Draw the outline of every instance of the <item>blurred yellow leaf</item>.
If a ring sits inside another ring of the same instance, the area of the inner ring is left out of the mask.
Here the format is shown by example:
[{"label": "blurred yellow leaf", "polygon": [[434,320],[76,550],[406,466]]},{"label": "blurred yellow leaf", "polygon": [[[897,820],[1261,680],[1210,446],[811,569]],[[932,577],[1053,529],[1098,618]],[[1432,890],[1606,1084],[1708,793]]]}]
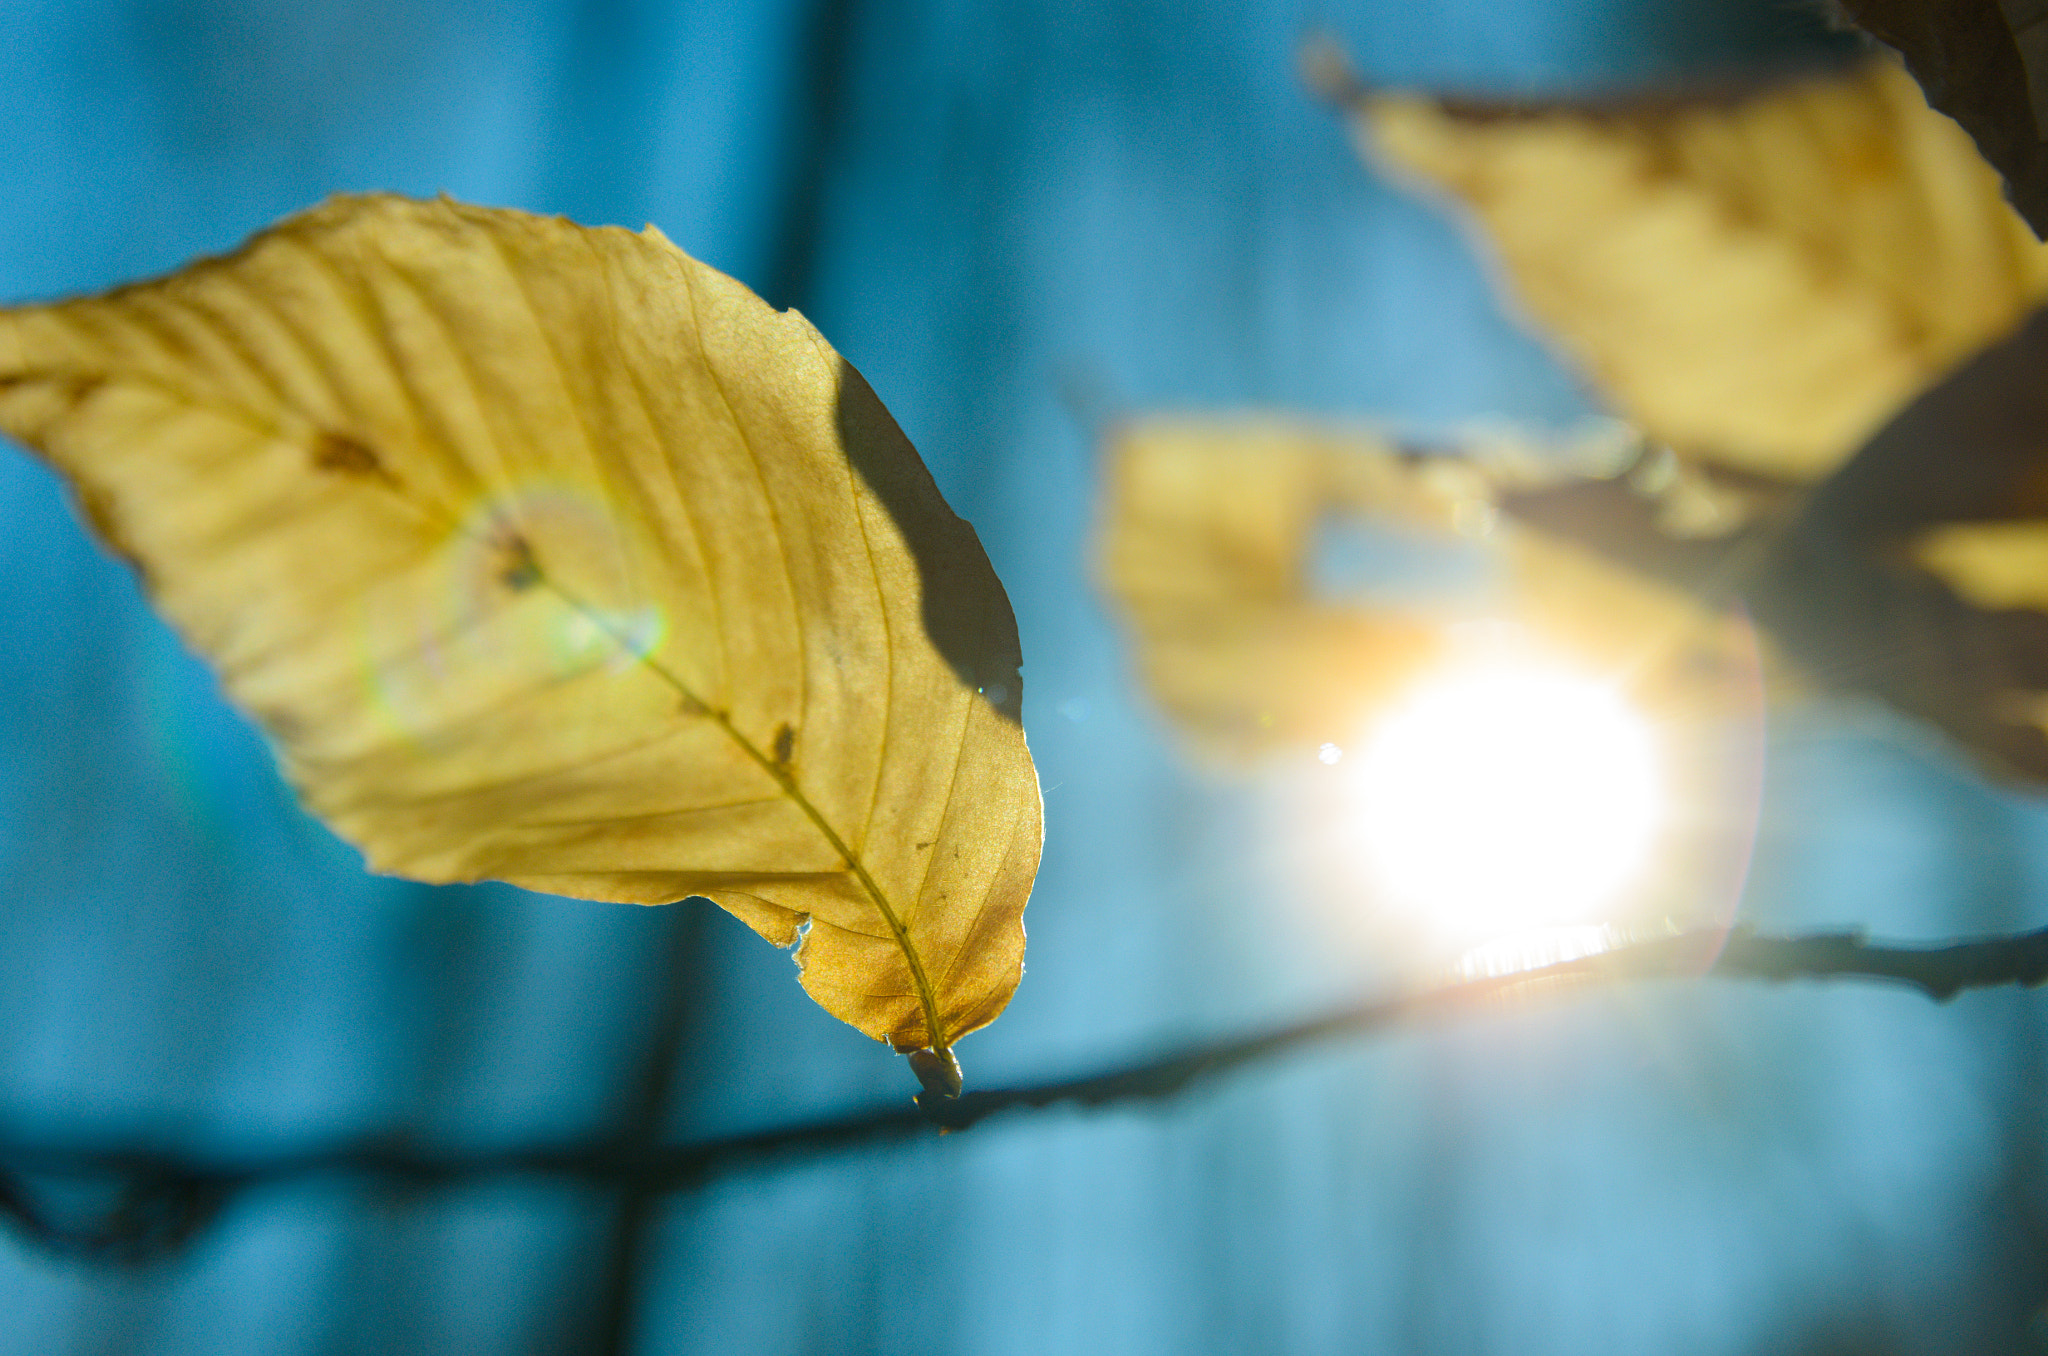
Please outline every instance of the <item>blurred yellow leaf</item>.
[{"label": "blurred yellow leaf", "polygon": [[799,941],[803,986],[833,1014],[900,1049],[946,1048],[1002,1010],[1021,973],[1022,916],[1042,837],[1038,788],[1022,732],[1015,621],[985,555],[866,384],[799,315],[779,312],[660,237],[457,204],[374,196],[338,199],[262,233],[233,255],[95,298],[0,312],[0,425],[65,473],[99,535],[139,568],[156,604],[265,728],[303,801],[382,870],[436,883],[494,878],[553,893],[648,904],[707,895],[779,946]]},{"label": "blurred yellow leaf", "polygon": [[[1539,448],[1502,443],[1475,457],[1408,454],[1378,434],[1325,429],[1275,418],[1160,419],[1129,423],[1110,439],[1098,539],[1098,577],[1127,622],[1142,679],[1198,753],[1213,763],[1241,763],[1273,749],[1350,742],[1374,713],[1446,658],[1461,633],[1504,622],[1556,657],[1617,679],[1648,701],[1697,712],[1734,703],[1754,680],[1754,645],[1743,627],[1696,602],[1681,588],[1606,560],[1564,537],[1516,522],[1500,512],[1508,497],[1578,480]],[[1317,580],[1315,554],[1324,535],[1356,528],[1401,557],[1360,591]]]},{"label": "blurred yellow leaf", "polygon": [[2048,292],[2048,252],[2004,200],[1999,180],[1955,123],[1928,108],[1914,81],[1889,61],[1873,61],[1849,73],[1808,78],[1736,100],[1620,100],[1611,105],[1489,106],[1371,90],[1352,94],[1360,141],[1376,160],[1465,208],[1501,264],[1504,287],[1623,417],[1685,456],[1803,484],[1829,473],[1914,395],[1969,354],[2006,333]]}]

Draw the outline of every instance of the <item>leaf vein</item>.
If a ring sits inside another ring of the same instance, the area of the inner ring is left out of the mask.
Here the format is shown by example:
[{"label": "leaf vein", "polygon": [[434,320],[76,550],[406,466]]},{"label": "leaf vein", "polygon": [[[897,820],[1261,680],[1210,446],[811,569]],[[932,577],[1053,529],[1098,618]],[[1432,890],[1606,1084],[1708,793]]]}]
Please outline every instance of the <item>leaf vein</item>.
[{"label": "leaf vein", "polygon": [[[729,688],[734,670],[724,605],[707,536],[698,519],[680,470],[681,461],[665,427],[655,415],[636,364],[622,355],[620,366],[624,369],[640,413],[652,435],[675,496],[679,513],[696,556],[699,572],[705,581],[712,621],[713,640],[717,649],[716,683],[721,694]],[[621,332],[616,299],[607,272],[604,293],[614,332]]]}]

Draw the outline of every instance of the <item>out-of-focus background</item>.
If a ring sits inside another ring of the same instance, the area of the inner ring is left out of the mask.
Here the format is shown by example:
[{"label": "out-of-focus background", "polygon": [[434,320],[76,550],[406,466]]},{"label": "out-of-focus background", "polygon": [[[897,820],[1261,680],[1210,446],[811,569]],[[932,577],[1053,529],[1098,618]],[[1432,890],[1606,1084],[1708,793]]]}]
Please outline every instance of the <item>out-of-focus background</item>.
[{"label": "out-of-focus background", "polygon": [[[1370,81],[1506,94],[1619,87],[1840,51],[1813,12],[1773,0],[1071,5],[930,0],[447,0],[5,0],[0,23],[0,300],[47,298],[169,269],[340,189],[401,189],[663,230],[683,247],[812,318],[874,384],[983,539],[1017,606],[1048,831],[1025,982],[1008,1014],[961,1050],[978,1086],[1051,1075],[1355,998],[1382,973],[1283,897],[1260,792],[1193,773],[1141,695],[1087,571],[1099,416],[1138,409],[1270,407],[1445,425],[1483,414],[1560,426],[1589,408],[1572,380],[1505,316],[1458,231],[1360,166],[1336,117],[1299,88],[1293,50],[1310,24],[1338,34]],[[124,1269],[0,1240],[0,1353],[678,1352],[1237,1353],[1991,1353],[2048,1349],[2042,999],[2019,991],[1969,994],[1944,1007],[1880,988],[1707,984],[1616,990],[1297,1056],[1163,1108],[1014,1116],[956,1136],[742,1174],[662,1198],[549,1182],[402,1190],[322,1177],[245,1192],[174,1259]],[[653,910],[380,880],[292,805],[257,738],[81,531],[51,476],[11,449],[0,460],[0,1139],[258,1156],[382,1136],[448,1153],[606,1137],[655,1144],[907,1095],[903,1063],[805,1001],[786,958],[701,902]],[[1882,936],[1935,937],[2048,922],[2048,807],[1992,791],[1931,742],[1866,708],[1815,704],[1775,721],[1745,918],[1768,928],[1863,924]]]}]

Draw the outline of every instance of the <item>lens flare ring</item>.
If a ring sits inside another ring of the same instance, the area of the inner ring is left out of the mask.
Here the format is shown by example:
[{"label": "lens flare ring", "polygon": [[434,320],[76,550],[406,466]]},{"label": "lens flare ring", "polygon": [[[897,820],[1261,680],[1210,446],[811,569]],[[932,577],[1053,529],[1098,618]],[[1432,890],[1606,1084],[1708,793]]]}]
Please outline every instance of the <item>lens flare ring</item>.
[{"label": "lens flare ring", "polygon": [[[497,682],[543,684],[596,670],[623,673],[662,649],[670,633],[669,619],[634,571],[640,555],[621,535],[618,517],[589,495],[557,485],[536,482],[478,505],[447,536],[444,548],[417,567],[416,588],[358,611],[355,631],[372,706],[389,732],[408,741],[431,732],[450,716],[450,691],[483,675]],[[574,592],[538,587],[565,567]]]}]

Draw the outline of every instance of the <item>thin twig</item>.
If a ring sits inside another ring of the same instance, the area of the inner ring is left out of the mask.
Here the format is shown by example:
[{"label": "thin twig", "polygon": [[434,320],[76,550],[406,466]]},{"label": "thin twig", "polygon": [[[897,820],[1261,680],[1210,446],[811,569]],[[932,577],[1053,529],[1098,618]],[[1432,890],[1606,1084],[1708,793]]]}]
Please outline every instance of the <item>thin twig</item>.
[{"label": "thin twig", "polygon": [[[173,1251],[200,1230],[228,1197],[256,1186],[320,1176],[355,1176],[425,1187],[503,1176],[548,1176],[613,1188],[625,1182],[644,1192],[682,1192],[746,1167],[807,1159],[876,1144],[966,1129],[999,1114],[1069,1103],[1089,1108],[1174,1098],[1198,1083],[1329,1040],[1377,1032],[1408,1021],[1482,1010],[1505,993],[1574,984],[1713,976],[1781,981],[1799,978],[1863,979],[1902,983],[1944,1002],[1964,989],[2048,983],[2048,929],[2026,934],[1931,947],[1877,945],[1852,932],[1783,936],[1697,931],[1637,942],[1560,963],[1458,982],[1359,1004],[1261,1033],[1207,1042],[1094,1074],[873,1109],[667,1147],[604,1144],[443,1155],[374,1143],[336,1146],[236,1164],[132,1150],[0,1141],[0,1213],[31,1239],[58,1252],[99,1260],[142,1261]],[[123,1184],[115,1206],[89,1225],[63,1225],[35,1205],[25,1183],[39,1176],[112,1180]]]}]

